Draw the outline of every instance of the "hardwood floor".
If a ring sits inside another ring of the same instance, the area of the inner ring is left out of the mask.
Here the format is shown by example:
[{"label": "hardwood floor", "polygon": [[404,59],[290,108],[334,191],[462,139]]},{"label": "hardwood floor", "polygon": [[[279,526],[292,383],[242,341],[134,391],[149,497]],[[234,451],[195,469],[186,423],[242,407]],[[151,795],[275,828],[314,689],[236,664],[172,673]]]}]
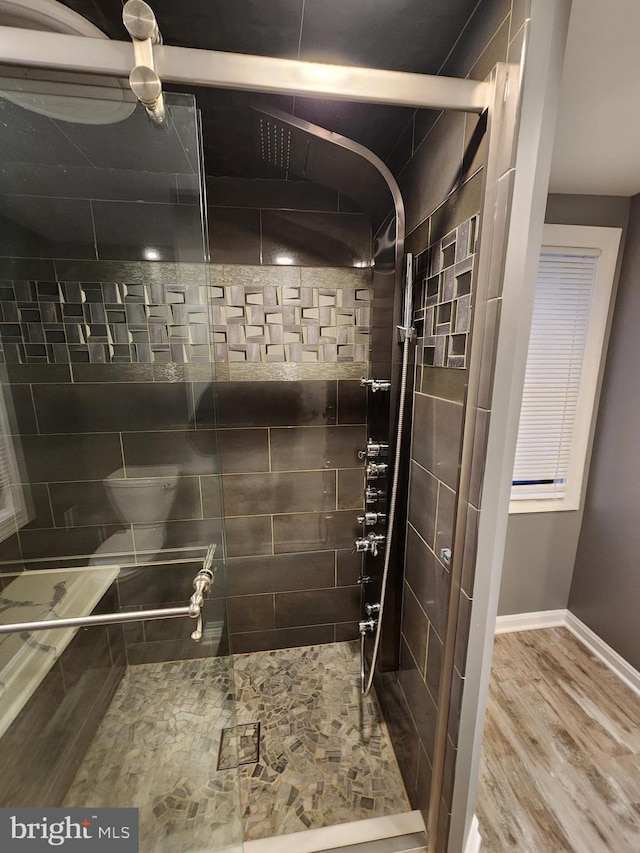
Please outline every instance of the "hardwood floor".
[{"label": "hardwood floor", "polygon": [[484,740],[477,813],[483,840],[482,851],[530,853],[555,853],[562,850],[578,853],[640,853],[640,699],[563,627],[497,635]]}]

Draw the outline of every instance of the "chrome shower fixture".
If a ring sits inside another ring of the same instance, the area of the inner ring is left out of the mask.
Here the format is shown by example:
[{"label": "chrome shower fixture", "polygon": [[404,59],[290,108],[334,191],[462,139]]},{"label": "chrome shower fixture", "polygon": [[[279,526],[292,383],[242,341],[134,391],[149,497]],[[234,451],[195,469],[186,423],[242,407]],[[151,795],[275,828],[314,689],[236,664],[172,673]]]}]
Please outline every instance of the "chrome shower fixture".
[{"label": "chrome shower fixture", "polygon": [[366,449],[358,451],[358,458],[362,460],[368,457],[377,457],[381,455],[386,455],[388,452],[389,445],[382,442],[375,442],[370,438],[367,443]]},{"label": "chrome shower fixture", "polygon": [[361,515],[357,516],[357,519],[360,524],[364,524],[366,526],[373,526],[380,522],[384,522],[386,518],[386,514],[379,512],[368,511]]},{"label": "chrome shower fixture", "polygon": [[379,546],[385,542],[386,538],[385,534],[376,534],[372,532],[365,537],[359,538],[355,540],[355,548],[356,552],[365,553],[369,553],[374,557],[378,555],[379,550]]},{"label": "chrome shower fixture", "polygon": [[391,388],[391,382],[387,380],[382,380],[361,378],[360,383],[361,387],[367,387],[374,393],[378,391],[383,391],[388,392]]},{"label": "chrome shower fixture", "polygon": [[368,462],[366,466],[366,476],[367,480],[372,480],[377,479],[385,475],[388,469],[388,465],[384,463],[380,463]]},{"label": "chrome shower fixture", "polygon": [[367,486],[365,494],[365,502],[368,506],[376,503],[380,500],[384,498],[385,492],[381,489],[377,489],[373,486]]},{"label": "chrome shower fixture", "polygon": [[162,44],[162,38],[152,8],[143,0],[128,0],[124,5],[122,14],[123,22],[132,39],[134,54],[134,65],[129,78],[130,87],[153,121],[158,124],[162,124],[166,116],[166,109],[162,89],[162,83],[154,67],[153,44]]}]

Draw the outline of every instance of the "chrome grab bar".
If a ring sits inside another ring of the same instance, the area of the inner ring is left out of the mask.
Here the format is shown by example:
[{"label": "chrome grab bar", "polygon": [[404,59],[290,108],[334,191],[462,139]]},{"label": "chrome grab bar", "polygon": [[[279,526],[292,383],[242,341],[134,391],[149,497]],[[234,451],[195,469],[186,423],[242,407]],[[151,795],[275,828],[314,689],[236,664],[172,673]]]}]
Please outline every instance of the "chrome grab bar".
[{"label": "chrome grab bar", "polygon": [[0,624],[0,634],[25,633],[60,628],[83,627],[126,623],[145,620],[187,617],[198,620],[196,629],[190,636],[197,642],[203,637],[202,611],[204,603],[204,595],[210,590],[214,577],[212,566],[216,545],[210,545],[204,560],[203,566],[194,579],[193,584],[195,592],[191,597],[189,604],[184,606],[144,610],[121,613],[98,614],[89,616],[42,620],[7,624]]}]

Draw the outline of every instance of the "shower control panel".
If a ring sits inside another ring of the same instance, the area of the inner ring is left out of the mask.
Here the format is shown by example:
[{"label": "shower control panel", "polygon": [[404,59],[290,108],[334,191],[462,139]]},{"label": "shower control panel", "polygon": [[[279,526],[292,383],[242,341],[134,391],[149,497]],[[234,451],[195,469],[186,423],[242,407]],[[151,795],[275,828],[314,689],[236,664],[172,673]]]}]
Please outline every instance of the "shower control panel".
[{"label": "shower control panel", "polygon": [[[365,534],[366,528],[374,528],[378,525],[385,525],[387,518],[386,513],[369,507],[373,507],[386,497],[386,491],[367,482],[364,497],[366,510],[357,516],[357,521],[363,528],[363,535],[355,540],[355,552],[367,553],[376,558],[386,539],[386,534],[374,531]],[[387,456],[389,448],[388,444],[369,438],[366,448],[358,452],[358,458],[365,461],[365,473],[367,481],[378,480],[387,476],[389,468],[387,462],[373,461],[374,459]],[[371,380],[362,380],[364,384]]]}]

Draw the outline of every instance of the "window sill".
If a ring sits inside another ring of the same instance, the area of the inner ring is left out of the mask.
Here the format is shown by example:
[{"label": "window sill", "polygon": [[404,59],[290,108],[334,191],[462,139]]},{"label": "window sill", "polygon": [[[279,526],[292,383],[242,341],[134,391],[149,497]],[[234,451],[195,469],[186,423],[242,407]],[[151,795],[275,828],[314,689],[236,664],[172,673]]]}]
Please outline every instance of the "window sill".
[{"label": "window sill", "polygon": [[579,505],[574,501],[563,499],[555,500],[525,500],[511,501],[509,507],[509,514],[531,514],[545,512],[578,511]]}]

